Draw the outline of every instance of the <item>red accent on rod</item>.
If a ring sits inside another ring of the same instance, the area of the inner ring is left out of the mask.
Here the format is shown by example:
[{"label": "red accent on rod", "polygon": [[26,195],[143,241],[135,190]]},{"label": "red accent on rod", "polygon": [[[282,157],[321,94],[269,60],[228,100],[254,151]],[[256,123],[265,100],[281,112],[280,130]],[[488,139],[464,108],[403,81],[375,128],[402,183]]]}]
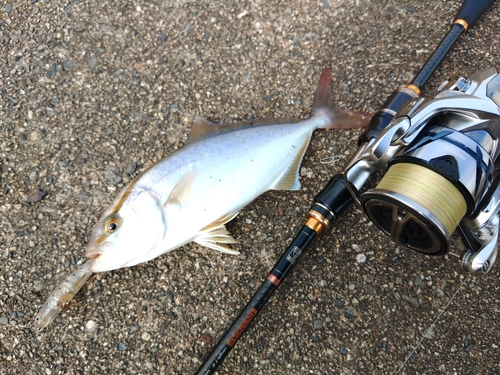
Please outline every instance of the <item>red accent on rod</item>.
[{"label": "red accent on rod", "polygon": [[268,280],[273,283],[276,287],[278,287],[281,281],[279,278],[274,275],[275,274],[270,273],[269,275],[268,273],[267,280]]},{"label": "red accent on rod", "polygon": [[227,342],[228,346],[232,347],[235,345],[239,338],[246,328],[251,322],[258,312],[254,307],[248,314],[242,322],[239,328],[238,328]]}]

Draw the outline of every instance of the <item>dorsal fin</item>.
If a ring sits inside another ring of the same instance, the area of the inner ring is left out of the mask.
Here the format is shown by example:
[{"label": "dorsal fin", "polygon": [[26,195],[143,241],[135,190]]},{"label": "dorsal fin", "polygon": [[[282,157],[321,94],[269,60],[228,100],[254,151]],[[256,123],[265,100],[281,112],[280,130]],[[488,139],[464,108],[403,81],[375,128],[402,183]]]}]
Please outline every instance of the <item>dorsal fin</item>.
[{"label": "dorsal fin", "polygon": [[202,117],[197,117],[194,122],[191,132],[186,142],[187,145],[224,134],[244,129],[261,126],[276,125],[291,124],[300,121],[300,119],[289,118],[277,119],[268,119],[252,121],[245,121],[229,124],[217,124],[209,121]]},{"label": "dorsal fin", "polygon": [[303,142],[298,151],[294,159],[287,169],[282,175],[272,188],[276,190],[299,190],[301,186],[299,179],[299,171],[300,165],[305,153],[311,138],[311,133]]}]

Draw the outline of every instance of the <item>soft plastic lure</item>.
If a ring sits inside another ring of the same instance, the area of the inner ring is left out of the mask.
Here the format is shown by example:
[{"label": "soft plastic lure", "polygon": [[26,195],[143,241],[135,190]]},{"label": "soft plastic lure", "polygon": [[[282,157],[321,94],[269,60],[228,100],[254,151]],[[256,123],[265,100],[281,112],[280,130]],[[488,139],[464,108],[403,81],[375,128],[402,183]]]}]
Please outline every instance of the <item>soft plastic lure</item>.
[{"label": "soft plastic lure", "polygon": [[87,261],[81,265],[57,286],[50,295],[40,310],[35,319],[35,325],[39,328],[43,328],[49,325],[61,311],[65,305],[75,296],[92,274],[90,270],[92,261]]}]

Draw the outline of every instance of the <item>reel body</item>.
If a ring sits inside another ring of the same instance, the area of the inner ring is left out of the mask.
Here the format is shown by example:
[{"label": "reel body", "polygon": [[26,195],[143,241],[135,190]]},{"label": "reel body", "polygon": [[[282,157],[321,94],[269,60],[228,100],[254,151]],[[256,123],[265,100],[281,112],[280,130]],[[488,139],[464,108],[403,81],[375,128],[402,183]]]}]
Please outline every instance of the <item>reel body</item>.
[{"label": "reel body", "polygon": [[[371,220],[395,242],[416,251],[431,255],[445,255],[450,249],[450,237],[458,227],[468,251],[462,256],[463,268],[470,272],[488,272],[496,258],[500,207],[500,161],[498,157],[500,150],[500,76],[494,67],[473,74],[470,79],[459,78],[454,82],[444,82],[432,98],[417,98],[409,100],[379,136],[367,143],[362,152],[350,162],[345,171],[344,177],[351,193]],[[378,172],[385,172],[376,187],[369,189],[365,187],[367,179]]]}]

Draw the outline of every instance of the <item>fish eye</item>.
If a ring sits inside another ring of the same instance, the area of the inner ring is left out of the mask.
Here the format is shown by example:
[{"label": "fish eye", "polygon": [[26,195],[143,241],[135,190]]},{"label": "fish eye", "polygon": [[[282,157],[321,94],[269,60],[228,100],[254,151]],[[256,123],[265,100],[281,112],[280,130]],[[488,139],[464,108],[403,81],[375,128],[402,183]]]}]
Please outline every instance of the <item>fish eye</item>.
[{"label": "fish eye", "polygon": [[104,229],[107,234],[110,234],[117,230],[119,226],[120,222],[120,220],[119,219],[115,217],[111,217],[106,221],[104,225]]}]

